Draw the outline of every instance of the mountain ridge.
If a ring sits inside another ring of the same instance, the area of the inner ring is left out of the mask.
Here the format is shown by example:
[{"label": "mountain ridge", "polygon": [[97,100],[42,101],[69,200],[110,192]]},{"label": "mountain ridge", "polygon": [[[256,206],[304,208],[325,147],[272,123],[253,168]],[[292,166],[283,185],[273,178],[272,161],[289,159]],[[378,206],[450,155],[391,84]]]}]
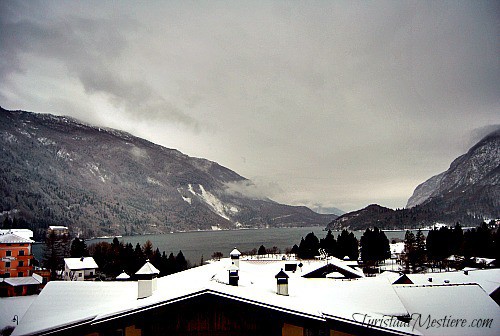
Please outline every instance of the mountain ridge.
[{"label": "mountain ridge", "polygon": [[233,171],[207,159],[190,157],[175,149],[167,148],[119,130],[89,125],[73,118],[21,111],[10,111],[0,108],[0,141],[2,145],[0,163],[0,184],[1,190],[0,211],[4,217],[15,212],[17,216],[33,224],[35,230],[41,231],[49,225],[67,225],[76,234],[85,236],[122,235],[200,230],[324,225],[337,216],[333,215],[320,215],[305,207],[280,204],[265,197],[259,198],[251,197],[229,191],[229,184],[251,184],[252,182]]}]

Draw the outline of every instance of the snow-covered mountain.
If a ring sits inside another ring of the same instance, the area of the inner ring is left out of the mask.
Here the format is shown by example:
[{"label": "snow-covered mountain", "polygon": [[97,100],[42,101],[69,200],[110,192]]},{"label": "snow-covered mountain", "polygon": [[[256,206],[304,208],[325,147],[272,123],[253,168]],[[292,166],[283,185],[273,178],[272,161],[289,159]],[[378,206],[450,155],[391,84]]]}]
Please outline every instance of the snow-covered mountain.
[{"label": "snow-covered mountain", "polygon": [[242,192],[251,182],[233,171],[208,160],[190,157],[176,150],[163,147],[121,131],[90,126],[70,118],[19,111],[8,111],[0,108],[0,213],[24,219],[38,228],[56,224],[69,226],[73,232],[89,236],[154,233],[175,231],[325,225],[336,215],[320,215],[305,207],[283,205],[266,198],[257,199]]}]

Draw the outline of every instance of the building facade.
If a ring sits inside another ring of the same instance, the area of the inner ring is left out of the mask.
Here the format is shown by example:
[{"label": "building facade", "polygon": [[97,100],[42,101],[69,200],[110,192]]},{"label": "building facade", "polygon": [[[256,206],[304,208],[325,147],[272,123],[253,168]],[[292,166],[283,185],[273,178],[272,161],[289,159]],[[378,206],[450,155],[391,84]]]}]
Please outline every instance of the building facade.
[{"label": "building facade", "polygon": [[31,251],[31,245],[34,241],[30,239],[11,233],[0,235],[0,277],[6,278],[13,277],[26,277],[32,275],[33,271],[32,259],[34,258]]}]

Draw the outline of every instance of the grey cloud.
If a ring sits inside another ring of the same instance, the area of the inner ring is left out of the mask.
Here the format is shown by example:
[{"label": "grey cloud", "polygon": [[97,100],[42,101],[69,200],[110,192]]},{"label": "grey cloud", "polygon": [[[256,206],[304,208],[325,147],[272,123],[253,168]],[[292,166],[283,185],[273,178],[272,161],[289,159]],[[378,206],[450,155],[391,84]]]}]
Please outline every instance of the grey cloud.
[{"label": "grey cloud", "polygon": [[231,195],[241,196],[253,199],[264,200],[271,198],[283,192],[277,183],[267,182],[259,178],[254,178],[251,180],[246,180],[234,182],[229,182],[225,184],[225,192]]},{"label": "grey cloud", "polygon": [[[55,109],[76,103],[78,117],[87,109],[96,122],[110,122],[129,131],[135,131],[158,143],[174,147],[189,154],[217,161],[245,176],[264,176],[267,182],[229,187],[229,191],[262,197],[266,194],[281,202],[340,208],[350,210],[375,202],[394,207],[403,206],[417,184],[447,168],[452,160],[468,148],[470,131],[486,125],[498,123],[500,70],[498,28],[499,7],[496,1],[447,2],[419,1],[395,1],[265,2],[151,2],[138,4],[132,1],[112,2],[1,2],[1,24],[0,95],[16,109],[25,102],[35,112],[46,101],[54,101]],[[79,83],[81,92],[63,98],[45,90],[38,94],[35,82],[40,79],[64,87]],[[67,70],[54,74],[38,65],[48,59]],[[267,188],[270,181],[279,184],[281,189]]]},{"label": "grey cloud", "polygon": [[127,78],[122,75],[125,65],[120,63],[120,59],[128,45],[125,35],[133,30],[137,22],[124,18],[116,20],[73,17],[63,19],[59,18],[45,22],[29,21],[25,20],[10,22],[2,16],[1,28],[2,52],[3,60],[0,64],[0,75],[3,81],[8,81],[8,76],[16,72],[23,72],[22,56],[27,54],[40,56],[61,61],[66,66],[70,75],[79,79],[87,94],[94,95],[99,94],[103,95],[115,106],[124,110],[131,119],[163,120],[181,124],[193,130],[199,130],[199,124],[194,118],[158,93],[147,82],[142,79],[143,74],[136,74],[136,78]]}]

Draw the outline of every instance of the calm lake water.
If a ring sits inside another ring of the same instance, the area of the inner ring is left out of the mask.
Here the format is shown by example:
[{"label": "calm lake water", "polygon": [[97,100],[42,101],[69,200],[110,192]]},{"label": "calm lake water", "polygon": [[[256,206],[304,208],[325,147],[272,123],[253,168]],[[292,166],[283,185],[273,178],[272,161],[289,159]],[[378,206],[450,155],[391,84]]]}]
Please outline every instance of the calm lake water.
[{"label": "calm lake water", "polygon": [[[235,246],[242,252],[257,249],[263,244],[266,248],[278,247],[283,252],[294,245],[300,243],[301,238],[312,232],[320,239],[325,237],[326,233],[323,227],[304,227],[302,228],[279,228],[222,231],[202,231],[140,236],[125,236],[118,239],[126,243],[130,242],[134,247],[138,243],[142,245],[149,239],[153,243],[154,249],[159,248],[160,252],[164,251],[169,255],[172,251],[175,255],[181,250],[186,258],[193,263],[199,264],[202,256],[205,260],[210,259],[214,252],[222,252],[226,258]],[[391,241],[394,239],[404,239],[405,231],[385,231],[387,238]],[[33,253],[38,260],[41,260],[42,254],[43,244],[35,244],[33,247]],[[111,242],[112,238],[108,239],[94,239],[86,241],[87,246],[97,242]],[[358,239],[362,236],[363,232],[355,230],[354,234]],[[334,231],[333,233],[336,239],[340,232]]]}]

